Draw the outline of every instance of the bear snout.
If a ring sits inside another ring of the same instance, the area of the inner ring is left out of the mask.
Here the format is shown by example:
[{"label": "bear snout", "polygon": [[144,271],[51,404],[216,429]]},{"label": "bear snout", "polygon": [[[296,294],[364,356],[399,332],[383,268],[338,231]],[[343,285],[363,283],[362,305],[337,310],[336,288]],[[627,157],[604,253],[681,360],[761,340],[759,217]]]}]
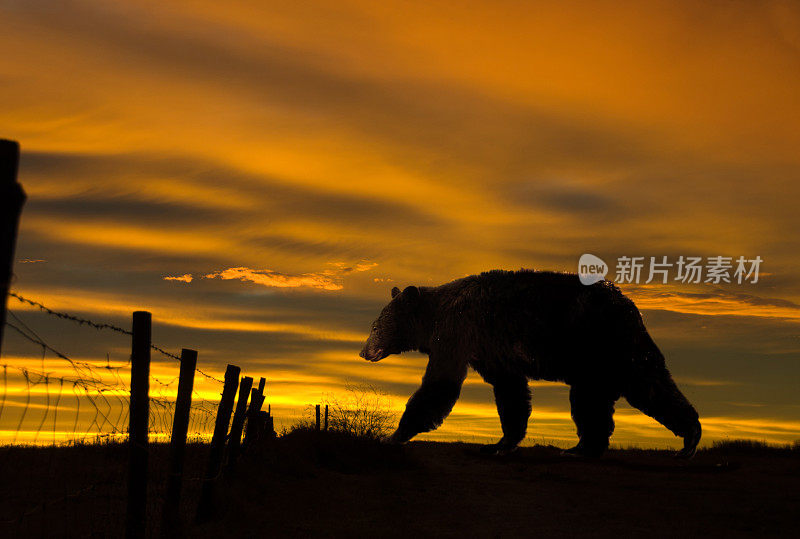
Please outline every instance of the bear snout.
[{"label": "bear snout", "polygon": [[367,344],[362,350],[359,355],[367,361],[376,362],[385,357],[383,349],[373,349]]}]

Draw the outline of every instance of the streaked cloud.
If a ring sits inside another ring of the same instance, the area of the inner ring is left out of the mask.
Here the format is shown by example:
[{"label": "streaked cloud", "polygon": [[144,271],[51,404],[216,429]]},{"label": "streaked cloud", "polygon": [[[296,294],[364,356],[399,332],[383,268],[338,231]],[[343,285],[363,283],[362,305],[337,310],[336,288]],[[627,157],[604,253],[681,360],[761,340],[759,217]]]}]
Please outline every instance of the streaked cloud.
[{"label": "streaked cloud", "polygon": [[259,285],[274,288],[308,288],[334,291],[343,289],[342,279],[347,275],[358,272],[368,271],[375,267],[378,263],[362,262],[358,263],[353,266],[349,266],[344,263],[330,263],[334,268],[315,273],[288,274],[266,269],[261,270],[242,267],[234,267],[204,275],[208,279],[213,279],[249,281]]},{"label": "streaked cloud", "polygon": [[[58,3],[17,2],[2,11],[4,56],[0,57],[1,131],[23,143],[19,177],[29,196],[22,218],[16,256],[24,262],[16,266],[13,288],[52,307],[125,326],[136,309],[154,312],[154,340],[170,349],[198,348],[202,366],[218,375],[233,356],[246,373],[261,373],[272,381],[279,422],[300,416],[304,407],[350,380],[367,380],[389,391],[399,407],[418,385],[426,358],[409,353],[371,366],[357,357],[359,347],[394,285],[435,285],[491,268],[574,270],[579,255],[756,255],[765,259],[762,281],[751,287],[624,287],[643,313],[676,378],[709,422],[708,440],[738,434],[785,440],[798,436],[794,381],[800,374],[797,208],[800,186],[797,32],[800,10],[786,2],[708,4],[644,2],[632,11],[616,5],[541,3],[532,11],[508,2],[453,6],[426,2],[280,2],[179,0],[169,3],[72,0]],[[500,430],[490,388],[472,373],[453,415],[432,439],[496,438]],[[105,353],[123,361],[129,354],[128,340],[69,331],[32,308],[14,306],[41,336],[70,353],[102,361]],[[575,437],[562,385],[536,383],[534,389],[534,435],[566,443]],[[617,439],[654,445],[674,443],[670,434],[641,414],[621,410]],[[11,336],[9,358],[34,362],[41,351]],[[164,363],[157,375],[167,377],[174,366]]]},{"label": "streaked cloud", "polygon": [[800,304],[781,298],[765,298],[750,293],[733,290],[712,289],[707,291],[679,291],[670,286],[623,285],[623,289],[630,295],[640,309],[658,309],[690,314],[698,314],[716,316],[749,316],[782,319],[793,321],[800,321]]},{"label": "streaked cloud", "polygon": [[164,280],[171,281],[175,281],[187,283],[191,283],[193,279],[192,274],[186,274],[175,276],[167,276],[163,277]]},{"label": "streaked cloud", "polygon": [[[118,293],[100,293],[89,290],[55,291],[44,289],[28,289],[24,295],[37,298],[55,310],[77,313],[95,313],[106,320],[109,316],[127,317],[134,311],[145,309],[155,313],[157,322],[175,327],[206,330],[218,332],[222,331],[252,333],[273,333],[281,335],[285,339],[290,335],[311,341],[306,346],[313,347],[312,342],[319,340],[339,342],[360,343],[368,335],[351,329],[338,318],[330,316],[316,317],[312,314],[304,317],[299,321],[293,321],[288,309],[268,310],[263,305],[255,304],[248,309],[241,303],[234,305],[209,305],[196,309],[186,309],[184,301],[180,298],[150,297],[145,301],[134,295]],[[15,308],[21,311],[37,312],[38,308],[20,302]]]}]

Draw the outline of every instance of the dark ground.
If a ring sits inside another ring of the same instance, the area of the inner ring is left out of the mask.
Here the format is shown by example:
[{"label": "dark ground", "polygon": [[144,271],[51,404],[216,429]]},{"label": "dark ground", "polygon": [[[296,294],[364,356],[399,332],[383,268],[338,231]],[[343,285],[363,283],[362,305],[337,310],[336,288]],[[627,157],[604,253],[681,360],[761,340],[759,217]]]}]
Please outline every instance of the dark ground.
[{"label": "dark ground", "polygon": [[[213,520],[202,525],[186,524],[187,537],[324,536],[489,536],[612,536],[798,536],[800,528],[800,451],[731,445],[702,451],[690,462],[676,461],[665,451],[613,450],[600,460],[589,461],[560,456],[557,448],[532,447],[503,458],[481,456],[474,444],[418,442],[402,447],[391,447],[333,434],[318,436],[311,432],[296,432],[243,456],[237,477],[223,481],[219,488],[219,512]],[[110,445],[67,448],[1,448],[0,536],[120,536],[124,519],[126,447]],[[184,505],[187,519],[191,523],[208,447],[194,444],[188,451]],[[151,447],[150,535],[157,535],[166,447]]]}]

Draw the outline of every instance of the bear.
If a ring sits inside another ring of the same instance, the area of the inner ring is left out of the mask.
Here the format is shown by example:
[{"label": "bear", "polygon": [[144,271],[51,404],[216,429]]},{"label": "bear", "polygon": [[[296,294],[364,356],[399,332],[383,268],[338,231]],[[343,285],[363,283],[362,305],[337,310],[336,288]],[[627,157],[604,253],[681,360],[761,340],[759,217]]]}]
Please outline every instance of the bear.
[{"label": "bear", "polygon": [[656,420],[684,441],[676,456],[689,459],[695,454],[702,432],[697,411],[676,386],[665,364],[664,357],[648,333],[636,305],[611,282],[604,280],[587,286],[581,283],[577,274],[523,269],[516,271],[494,270],[461,278],[440,286],[407,286],[402,292],[394,286],[391,299],[374,322],[360,356],[373,363],[390,355],[415,350],[430,356],[421,385],[409,400],[390,442],[403,444],[418,434],[438,428],[456,403],[470,366],[493,388],[502,430],[501,440],[481,448],[484,453],[502,455],[514,451],[525,436],[531,409],[530,380],[547,380],[568,384],[571,414],[577,429],[578,443],[564,454],[597,458],[605,452],[614,429],[613,413],[616,401],[623,396],[634,407]]}]

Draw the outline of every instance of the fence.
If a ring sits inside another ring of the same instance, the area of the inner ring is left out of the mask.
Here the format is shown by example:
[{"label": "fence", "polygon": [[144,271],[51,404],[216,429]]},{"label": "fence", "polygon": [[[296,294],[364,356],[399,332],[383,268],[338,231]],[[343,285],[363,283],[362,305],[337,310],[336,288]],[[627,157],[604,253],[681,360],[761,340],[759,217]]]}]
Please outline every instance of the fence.
[{"label": "fence", "polygon": [[[129,538],[177,529],[180,525],[182,483],[193,482],[198,499],[198,520],[214,516],[216,483],[223,474],[234,474],[243,436],[245,445],[274,435],[272,416],[262,410],[266,380],[262,378],[254,389],[252,377],[241,377],[239,368],[229,364],[224,380],[196,367],[198,353],[186,348],[177,356],[150,342],[150,314],[143,312],[134,313],[132,331],[60,312],[11,291],[10,298],[43,314],[98,331],[109,331],[131,339],[130,359],[97,364],[72,357],[48,344],[19,311],[9,308],[6,340],[24,342],[38,350],[37,366],[3,363],[0,392],[0,444],[0,463],[7,478],[23,473],[18,483],[28,488],[19,490],[13,502],[0,507],[0,534],[3,525],[30,531],[32,526],[47,535],[60,532],[52,526],[72,526],[65,505],[105,505],[107,512],[96,522],[91,522],[87,533],[112,533],[122,523],[122,513],[127,514],[126,528]],[[60,492],[35,473],[69,465],[61,461],[71,456],[63,447],[73,448],[73,465],[85,472],[71,485],[64,485]],[[164,452],[163,448],[149,445],[149,441],[169,442],[168,455],[158,458],[157,488],[148,488],[148,456],[152,450]],[[195,455],[192,467],[185,466],[186,442],[211,442],[203,465]],[[171,363],[159,366],[159,372],[173,371],[173,377],[164,380],[150,374],[150,351]],[[205,398],[194,387],[195,371],[207,386],[222,396],[220,401]],[[128,475],[122,466],[107,466],[107,457],[128,459]],[[127,509],[111,500],[127,499]],[[191,469],[192,477],[184,478],[184,469]],[[120,454],[128,441],[127,455]],[[51,450],[61,446],[62,453]]]},{"label": "fence", "polygon": [[[18,143],[0,139],[0,298],[0,340],[2,384],[0,391],[0,472],[6,485],[17,487],[0,502],[0,536],[35,535],[120,535],[123,521],[126,537],[140,537],[160,531],[164,537],[178,534],[181,523],[181,494],[185,483],[195,483],[199,501],[195,515],[199,521],[214,515],[216,482],[224,474],[234,475],[244,433],[246,445],[274,435],[271,415],[262,411],[266,379],[262,378],[255,389],[251,377],[240,378],[240,368],[229,364],[223,380],[197,368],[198,352],[186,348],[176,355],[151,342],[152,317],[148,311],[133,312],[131,330],[105,322],[97,322],[52,309],[41,303],[9,291],[19,218],[26,196],[16,179],[19,151]],[[112,360],[108,353],[104,363],[77,359],[48,344],[20,312],[6,307],[8,299],[15,299],[22,308],[77,325],[130,338],[131,350],[128,360]],[[35,348],[36,352],[8,362],[6,345],[10,337]],[[197,464],[197,452],[187,451],[187,441],[210,441],[204,465]],[[221,400],[204,398],[195,387],[195,372],[214,388],[210,393],[221,393]],[[151,373],[151,352],[173,363],[168,367],[158,363],[158,375]],[[167,458],[150,460],[152,452],[168,451]],[[196,477],[184,478],[186,469],[196,470]],[[80,520],[87,507],[91,508],[89,520]],[[64,484],[53,479],[55,469]],[[170,443],[150,445],[151,439]]]}]

